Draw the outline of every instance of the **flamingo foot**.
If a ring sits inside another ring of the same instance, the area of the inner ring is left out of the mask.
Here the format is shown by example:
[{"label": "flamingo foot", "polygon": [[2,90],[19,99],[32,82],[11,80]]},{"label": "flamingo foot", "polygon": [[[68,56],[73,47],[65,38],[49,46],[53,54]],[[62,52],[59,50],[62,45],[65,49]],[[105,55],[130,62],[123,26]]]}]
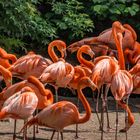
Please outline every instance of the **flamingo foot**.
[{"label": "flamingo foot", "polygon": [[127,132],[132,125],[133,125],[134,121],[134,119],[130,120],[129,121],[128,117],[126,117],[126,124],[125,128],[122,129],[118,132],[123,132],[121,133]]},{"label": "flamingo foot", "polygon": [[111,132],[115,131],[115,129],[110,127],[111,126],[107,127],[107,132]]},{"label": "flamingo foot", "polygon": [[85,140],[85,138],[83,137],[79,137],[78,135],[73,138],[78,139]]},{"label": "flamingo foot", "polygon": [[106,132],[100,125],[99,130],[99,131],[103,132],[101,131]]}]

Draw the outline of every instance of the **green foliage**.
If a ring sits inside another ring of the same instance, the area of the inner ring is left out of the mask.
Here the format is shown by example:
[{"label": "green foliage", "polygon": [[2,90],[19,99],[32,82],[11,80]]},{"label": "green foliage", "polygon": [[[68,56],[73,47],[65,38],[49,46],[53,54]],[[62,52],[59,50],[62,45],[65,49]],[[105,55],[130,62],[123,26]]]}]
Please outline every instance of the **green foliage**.
[{"label": "green foliage", "polygon": [[135,3],[139,0],[109,0],[111,1],[105,0],[93,0],[93,4],[92,4],[91,8],[93,12],[93,14],[94,14],[99,18],[103,19],[108,17],[108,18],[112,20],[116,20],[119,19],[120,14],[122,17],[126,17],[130,15],[131,16],[135,16],[139,11],[140,13],[140,8],[139,4]]},{"label": "green foliage", "polygon": [[27,46],[26,48],[27,50],[36,49],[44,50],[48,43],[53,40],[57,38],[64,40],[68,43],[74,40],[78,40],[84,38],[82,37],[97,35],[96,31],[100,32],[104,29],[109,28],[113,21],[118,20],[123,23],[127,23],[131,25],[136,29],[138,34],[140,31],[140,24],[139,20],[140,12],[140,4],[139,0],[90,0],[86,1],[82,0],[64,0],[66,1],[58,0],[4,0],[6,1],[0,0],[0,44],[4,45],[6,49],[10,49],[13,51],[23,49]]},{"label": "green foliage", "polygon": [[15,52],[12,50],[19,49],[20,48],[26,52],[27,52],[27,49],[25,47],[26,44],[19,39],[11,38],[3,36],[0,35],[0,46],[5,46],[1,48],[3,48],[7,51],[12,52],[10,53]]},{"label": "green foliage", "polygon": [[89,15],[83,12],[84,11],[84,7],[82,2],[78,2],[77,0],[66,0],[65,3],[59,2],[54,3],[52,6],[53,7],[52,10],[57,15],[55,20],[54,21],[57,26],[59,29],[60,30],[69,30],[70,35],[69,38],[70,39],[74,38],[75,37],[82,37],[84,36],[86,32],[91,32],[94,26],[93,27],[93,22],[90,18]]},{"label": "green foliage", "polygon": [[1,35],[3,35],[5,34],[10,37],[18,38],[22,39],[25,37],[31,38],[31,40],[36,41],[42,43],[48,43],[49,41],[49,39],[56,37],[55,31],[56,33],[56,28],[50,22],[43,19],[40,15],[37,9],[34,4],[35,4],[39,1],[34,1],[32,4],[32,1],[24,0],[6,0],[4,1],[0,1],[0,24],[0,29]]}]

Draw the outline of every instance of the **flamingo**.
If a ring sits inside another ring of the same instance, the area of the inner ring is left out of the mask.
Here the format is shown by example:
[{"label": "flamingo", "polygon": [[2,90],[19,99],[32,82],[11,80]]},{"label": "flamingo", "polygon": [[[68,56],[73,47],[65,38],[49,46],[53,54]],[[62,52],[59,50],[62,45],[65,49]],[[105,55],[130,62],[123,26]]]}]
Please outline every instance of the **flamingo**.
[{"label": "flamingo", "polygon": [[[22,88],[21,90],[17,92],[6,100],[4,103],[4,104],[0,112],[0,119],[8,118],[19,119],[23,119],[25,121],[30,117],[31,117],[35,110],[38,104],[38,99],[34,92],[31,88],[26,86],[27,87]],[[14,125],[14,131],[13,140],[15,140],[16,136],[16,125]]]},{"label": "flamingo", "polygon": [[[68,86],[71,90],[72,89],[73,92],[75,93],[75,92],[78,88],[78,81],[81,81],[79,80],[85,76],[87,76],[87,74],[83,68],[84,67],[79,66],[75,66],[74,69],[74,75],[71,81],[69,82]],[[78,138],[78,124],[76,124],[76,133],[75,138]],[[79,99],[78,97],[77,106],[79,109]]]},{"label": "flamingo", "polygon": [[91,58],[92,59],[93,59],[95,54],[94,53],[91,49],[90,46],[86,45],[84,45],[80,47],[77,52],[77,58],[80,63],[80,65],[81,63],[83,67],[86,67],[90,69],[91,71],[94,67],[94,66],[93,62],[89,61],[84,58],[83,58],[82,54],[86,54],[90,56]]},{"label": "flamingo", "polygon": [[[0,57],[1,55],[0,60],[1,63],[0,64],[1,65],[5,68],[9,68],[15,61],[16,63],[17,57],[16,56],[12,54],[8,54],[4,49],[0,48]],[[10,59],[12,63],[9,62]]]},{"label": "flamingo", "polygon": [[55,103],[44,109],[38,114],[28,121],[23,127],[20,132],[25,128],[25,127],[30,126],[34,124],[37,124],[49,127],[54,129],[51,139],[53,139],[53,138],[55,131],[59,131],[57,132],[61,133],[61,137],[63,140],[63,131],[64,127],[74,124],[79,124],[87,122],[90,118],[91,114],[91,110],[90,106],[88,102],[84,96],[82,92],[82,89],[88,86],[92,88],[94,90],[96,89],[96,85],[87,77],[83,77],[79,82],[78,87],[78,96],[80,100],[81,100],[86,112],[83,116],[81,116],[77,108],[73,103],[66,101],[62,101]]},{"label": "flamingo", "polygon": [[[94,59],[94,63],[95,67],[94,66],[93,72],[91,78],[93,82],[97,85],[98,92],[96,106],[96,112],[98,120],[100,124],[100,129],[103,130],[103,127],[101,123],[104,123],[100,121],[98,114],[98,101],[100,93],[100,90],[103,85],[106,84],[106,88],[104,98],[102,96],[102,104],[103,108],[105,107],[107,112],[107,103],[105,103],[105,101],[107,102],[107,94],[109,89],[113,74],[120,69],[119,64],[118,66],[118,62],[115,57],[105,56],[100,56]],[[108,130],[110,129],[109,122],[108,111],[107,113],[107,126]],[[100,117],[103,117],[103,113],[101,113],[102,116]]]},{"label": "flamingo", "polygon": [[[58,87],[66,87],[68,84],[72,79],[74,74],[74,70],[73,66],[69,63],[65,62],[66,61],[62,58],[60,58],[59,61],[56,62],[52,64],[47,67],[46,67],[39,78],[42,83],[45,84],[47,83],[52,84],[54,85],[56,97],[56,101],[58,101],[58,96],[57,91]],[[66,46],[65,42],[62,42],[61,40],[61,47],[62,47],[64,51],[65,49],[65,53],[64,57],[66,54]],[[49,53],[49,48],[48,51]]]},{"label": "flamingo", "polygon": [[[91,37],[83,39],[68,46],[68,50],[72,52],[76,51],[78,48],[85,44],[88,45],[94,45],[92,44],[99,45],[106,45],[110,48],[114,50],[116,50],[117,49],[115,43],[114,38],[112,36],[112,28],[108,29],[106,29],[106,30],[99,34],[99,36],[95,37]],[[125,23],[122,27],[124,28],[124,36],[122,44],[123,49],[128,48],[131,50],[135,49],[134,48],[135,41],[137,40],[137,35],[134,30],[130,25],[126,24]],[[118,22],[120,21],[116,21],[114,22]]]},{"label": "flamingo", "polygon": [[66,47],[64,42],[60,40],[55,40],[51,42],[48,46],[48,52],[50,56],[53,61],[53,62],[49,59],[45,58],[40,55],[38,55],[34,53],[30,53],[18,59],[9,69],[12,73],[13,75],[14,76],[24,80],[28,78],[30,75],[31,77],[31,75],[36,77],[39,78],[42,73],[46,67],[47,67],[54,62],[57,62],[59,59],[55,53],[54,51],[54,47],[56,46],[58,50],[59,50],[61,54],[61,58],[64,58],[66,50]]},{"label": "flamingo", "polygon": [[140,54],[140,43],[136,41],[134,45],[134,49],[132,50],[128,49],[130,48],[125,49],[124,53],[127,60],[130,64],[136,64]]},{"label": "flamingo", "polygon": [[5,101],[6,100],[17,92],[23,88],[27,86],[34,90],[35,93],[38,98],[38,103],[37,107],[38,109],[42,109],[47,106],[53,103],[53,96],[52,92],[48,89],[45,89],[43,84],[35,77],[33,76],[29,76],[27,80],[22,81],[15,84],[14,84],[8,88],[4,89],[3,90],[0,94],[0,110],[2,106]]},{"label": "flamingo", "polygon": [[[29,76],[27,80],[22,81],[13,85],[8,88],[4,89],[3,90],[0,95],[0,110],[1,110],[5,101],[23,88],[27,86],[34,90],[34,92],[36,95],[38,99],[38,103],[36,109],[42,109],[46,107],[47,106],[48,106],[53,103],[53,96],[52,92],[48,89],[45,89],[43,84],[35,77],[33,76]],[[35,131],[34,132],[33,139],[35,139]],[[16,121],[15,124],[16,126]],[[35,128],[33,129],[35,130]]]},{"label": "flamingo", "polygon": [[129,73],[132,75],[133,79],[133,84],[134,86],[132,94],[134,93],[135,94],[140,94],[139,90],[140,92],[140,61],[138,60],[137,64],[129,70]]},{"label": "flamingo", "polygon": [[40,55],[32,54],[28,54],[18,59],[9,69],[12,73],[13,77],[17,77],[23,80],[27,79],[27,78],[31,75],[38,77],[39,77],[42,72],[42,71],[49,65],[53,63],[48,59],[45,58]]},{"label": "flamingo", "polygon": [[[128,117],[125,128],[119,131],[124,132],[126,132],[126,140],[127,138],[127,131],[131,126],[134,122],[134,117],[131,112],[128,106],[128,100],[131,93],[133,89],[133,82],[131,74],[127,71],[125,69],[125,63],[123,51],[122,49],[123,37],[122,32],[123,34],[123,29],[122,25],[117,22],[115,22],[115,24],[113,23],[112,31],[113,35],[116,45],[118,52],[118,57],[120,68],[117,72],[115,72],[112,78],[111,83],[111,88],[112,94],[113,94],[116,101],[116,110],[117,108],[116,117],[116,132],[115,139],[117,139],[117,135],[118,117],[118,104],[124,109],[128,112]],[[122,103],[125,98],[127,99],[127,103]],[[122,29],[118,32],[116,27],[118,27],[118,29]]]},{"label": "flamingo", "polygon": [[[108,88],[107,86],[108,89],[111,84],[114,85],[116,85],[112,83],[118,81],[112,81],[112,78],[115,77],[114,75],[119,73],[118,72],[118,71],[125,69],[125,63],[122,49],[121,49],[122,44],[121,43],[123,39],[122,34],[124,31],[123,26],[118,22],[114,22],[112,25],[112,34],[114,38],[118,52],[118,56],[119,62],[113,57],[106,56],[102,56],[95,59],[95,63],[94,61],[95,66],[93,70],[93,73],[92,78],[93,82],[97,85],[98,89],[104,84],[108,84]],[[119,106],[120,104],[122,108],[127,109],[123,107],[125,106],[119,102]],[[124,88],[127,84],[126,81],[124,81]],[[123,75],[127,73],[128,72],[123,73],[125,72],[121,71]],[[130,76],[129,75],[130,81],[132,81]],[[107,96],[107,93],[105,93],[105,96]],[[116,128],[116,134],[117,132],[117,126]],[[131,120],[130,116],[129,119]],[[126,75],[125,75],[126,77],[128,76]],[[119,88],[119,87],[120,86],[116,87]],[[115,94],[116,93],[112,94],[115,95]],[[103,102],[104,104],[104,99]],[[98,107],[98,102],[97,105]],[[103,138],[103,133],[102,136]],[[117,75],[115,76],[117,77]],[[132,85],[132,82],[131,83]],[[117,83],[116,84],[117,86]],[[117,121],[117,118],[116,119]],[[109,119],[108,120],[109,122]],[[108,126],[109,128],[109,125]]]}]

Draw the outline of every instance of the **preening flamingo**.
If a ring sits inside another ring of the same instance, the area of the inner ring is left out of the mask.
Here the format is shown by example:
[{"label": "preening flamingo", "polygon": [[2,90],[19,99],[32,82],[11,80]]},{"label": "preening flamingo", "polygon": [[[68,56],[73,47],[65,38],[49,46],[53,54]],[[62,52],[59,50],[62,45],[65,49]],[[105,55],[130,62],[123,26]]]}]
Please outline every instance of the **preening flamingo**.
[{"label": "preening flamingo", "polygon": [[[126,132],[126,140],[127,138],[127,131],[131,126],[134,122],[134,118],[128,106],[128,102],[129,96],[132,91],[133,87],[133,83],[131,74],[125,70],[125,63],[122,44],[123,42],[123,27],[120,23],[116,22],[114,22],[112,28],[112,32],[116,45],[118,52],[118,57],[120,69],[116,72],[115,72],[111,81],[111,90],[113,94],[116,101],[116,110],[117,108],[116,115],[116,132],[115,139],[117,139],[118,120],[118,104],[124,109],[128,112],[128,117],[125,128],[120,131],[122,132]],[[126,105],[124,102],[122,105],[122,101],[124,100],[125,97],[127,100]],[[119,31],[116,30],[119,29]],[[114,87],[115,85],[115,89]]]},{"label": "preening flamingo", "polygon": [[50,56],[53,61],[53,62],[49,59],[45,58],[40,55],[38,55],[34,53],[30,53],[18,59],[9,69],[12,73],[13,75],[14,76],[24,80],[25,79],[26,79],[30,76],[34,76],[38,78],[39,78],[39,77],[42,73],[46,67],[54,62],[57,62],[59,59],[57,55],[56,55],[54,51],[54,49],[55,45],[60,52],[61,53],[61,57],[59,58],[63,58],[65,57],[66,47],[65,43],[63,41],[59,40],[55,40],[51,42],[48,46],[48,52]]},{"label": "preening flamingo", "polygon": [[[4,49],[0,48],[0,63],[1,61],[0,65],[1,65],[5,68],[9,68],[15,61],[16,63],[17,57],[13,54],[8,54]],[[12,63],[9,62],[10,60],[11,62]]]},{"label": "preening flamingo", "polygon": [[[99,90],[100,88],[103,84],[112,84],[112,79],[115,74],[120,70],[118,69],[125,69],[125,63],[123,54],[122,45],[122,41],[123,39],[122,34],[124,31],[124,29],[122,25],[118,22],[114,22],[112,25],[112,34],[114,38],[114,42],[115,41],[118,52],[118,58],[119,62],[116,61],[115,58],[106,56],[102,56],[95,59],[95,63],[94,61],[95,66],[93,70],[92,81],[93,79],[93,82],[98,86]],[[124,82],[124,86],[126,86],[125,84],[128,84]],[[118,89],[120,88],[118,87],[117,87]],[[117,82],[116,80],[115,82]]]},{"label": "preening flamingo", "polygon": [[[116,45],[114,39],[112,35],[112,28],[108,29],[106,29],[106,30],[99,34],[99,36],[95,37],[91,37],[83,39],[68,46],[68,50],[72,52],[76,51],[80,47],[85,44],[88,45],[106,45],[110,48],[114,50],[118,49],[116,47]],[[137,36],[134,30],[130,25],[126,24],[123,25],[124,29],[123,36],[124,34],[124,36],[122,44],[123,49],[128,48],[132,50],[133,50],[136,39],[137,41]],[[118,20],[117,22],[119,22]],[[93,49],[94,51],[94,48]]]},{"label": "preening flamingo", "polygon": [[[23,128],[22,127],[21,132],[25,127],[30,126],[34,124],[37,124],[49,127],[54,129],[54,132],[57,131],[61,133],[61,137],[63,140],[63,131],[64,127],[74,124],[78,124],[87,122],[90,118],[91,114],[91,111],[90,106],[88,102],[84,96],[82,92],[82,89],[88,86],[95,90],[96,87],[94,83],[87,77],[83,77],[79,82],[78,87],[78,96],[80,100],[81,100],[86,112],[83,116],[81,116],[77,108],[73,103],[66,101],[61,101],[51,105],[42,110],[40,113],[35,116],[25,124]],[[53,134],[51,138],[52,139],[53,139],[54,133]]]},{"label": "preening flamingo", "polygon": [[129,62],[131,64],[136,64],[138,59],[140,55],[140,43],[136,41],[134,45],[134,49],[132,50],[131,51],[128,47],[124,52],[127,62]]},{"label": "preening flamingo", "polygon": [[[25,87],[23,88],[19,91],[10,97],[5,101],[3,106],[0,112],[0,119],[8,118],[19,119],[24,119],[22,120],[27,121],[28,118],[31,117],[35,110],[38,104],[38,99],[33,90],[29,87]],[[16,129],[15,127],[14,129],[14,131],[13,140],[15,140],[16,134],[15,135]],[[15,126],[16,128],[16,125],[14,125]]]},{"label": "preening flamingo", "polygon": [[8,88],[4,89],[3,90],[0,95],[0,110],[2,106],[6,99],[7,99],[23,88],[27,86],[34,90],[34,92],[38,98],[38,103],[37,107],[38,109],[42,109],[47,106],[53,103],[53,96],[52,92],[48,89],[45,89],[43,84],[35,77],[34,76],[30,76],[28,79],[15,84],[14,84]]},{"label": "preening flamingo", "polygon": [[43,71],[43,70],[49,65],[53,63],[48,59],[45,58],[40,55],[32,54],[28,54],[18,59],[9,69],[12,73],[13,77],[17,77],[24,80],[25,79],[26,79],[31,75],[38,77],[40,76]]}]

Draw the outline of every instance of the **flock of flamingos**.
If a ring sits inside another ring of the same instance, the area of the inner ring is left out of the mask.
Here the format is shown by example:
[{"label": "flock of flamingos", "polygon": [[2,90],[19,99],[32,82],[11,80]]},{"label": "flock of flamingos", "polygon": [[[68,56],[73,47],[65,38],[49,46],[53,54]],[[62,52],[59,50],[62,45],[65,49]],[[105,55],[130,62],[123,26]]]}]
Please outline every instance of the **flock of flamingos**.
[{"label": "flock of flamingos", "polygon": [[[6,86],[0,94],[0,119],[9,118],[15,119],[15,124],[14,129],[13,140],[16,139],[16,119],[22,119],[26,122],[20,132],[24,132],[22,137],[27,140],[27,127],[33,125],[39,125],[49,127],[54,130],[50,140],[52,140],[56,131],[58,132],[57,139],[59,139],[59,132],[63,140],[63,129],[67,126],[75,124],[77,125],[89,121],[91,114],[91,109],[89,104],[82,91],[86,87],[90,87],[93,91],[97,90],[99,99],[99,94],[103,94],[102,99],[106,112],[107,111],[107,107],[106,103],[108,90],[110,88],[116,102],[116,128],[115,139],[117,139],[118,123],[118,105],[127,112],[125,126],[124,128],[119,131],[126,132],[126,139],[127,137],[127,132],[134,123],[134,117],[128,105],[128,99],[131,94],[140,94],[139,89],[140,91],[140,45],[137,39],[137,35],[132,27],[128,24],[122,25],[119,21],[115,21],[110,29],[104,31],[96,37],[85,38],[66,47],[65,41],[57,40],[52,41],[48,46],[48,53],[51,59],[45,58],[40,55],[30,52],[26,55],[19,58],[12,54],[8,54],[4,49],[0,48],[0,69],[1,75],[0,79],[5,81]],[[82,103],[85,110],[85,114],[80,114],[77,106],[69,101],[58,101],[57,90],[60,87],[68,87],[73,91],[77,91],[78,98]],[[77,51],[77,58],[80,64],[75,66],[65,61],[66,54],[66,50],[72,53]],[[50,89],[45,89],[45,84],[50,84],[54,86],[56,94],[56,102],[54,102],[53,94]],[[98,101],[97,99],[96,107],[96,111],[99,121],[101,131],[103,132],[103,120],[98,115]],[[17,77],[23,81],[12,84],[12,77]],[[54,50],[55,46],[62,56],[57,56]],[[91,60],[84,59],[83,54],[86,54],[90,56]],[[39,113],[33,114],[37,109],[41,110]],[[76,137],[78,137],[78,127],[76,127]],[[32,133],[34,134],[33,139],[35,139],[35,131]],[[108,128],[110,127],[108,123]]]}]

